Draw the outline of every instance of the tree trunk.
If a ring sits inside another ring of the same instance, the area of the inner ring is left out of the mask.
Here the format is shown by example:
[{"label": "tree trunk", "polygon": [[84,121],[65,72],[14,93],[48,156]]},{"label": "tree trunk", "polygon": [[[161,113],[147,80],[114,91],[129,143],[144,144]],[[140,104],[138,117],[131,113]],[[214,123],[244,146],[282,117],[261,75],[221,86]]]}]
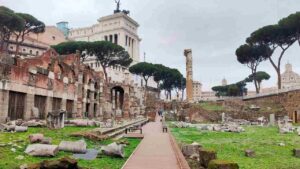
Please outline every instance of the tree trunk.
[{"label": "tree trunk", "polygon": [[277,74],[277,84],[279,91],[281,88],[281,68],[280,70],[281,60],[283,55],[285,51],[284,49],[281,53],[280,57],[278,61],[278,62],[277,66],[272,59],[273,58],[269,58],[269,60],[274,68]]},{"label": "tree trunk", "polygon": [[258,82],[258,89],[260,92],[261,86],[261,82],[262,81]]},{"label": "tree trunk", "polygon": [[18,56],[19,52],[20,43],[19,42],[19,36],[21,35],[17,35],[16,40],[16,47],[15,56]]},{"label": "tree trunk", "polygon": [[278,69],[276,69],[278,81],[277,83],[278,85],[278,89],[281,89],[282,88],[281,79],[281,73],[280,68]]},{"label": "tree trunk", "polygon": [[279,46],[282,50],[278,59],[277,66],[274,62],[270,56],[269,59],[269,60],[274,68],[275,68],[277,74],[278,82],[277,80],[278,89],[280,90],[282,88],[281,79],[281,61],[285,52],[286,52],[288,48],[292,46],[294,42],[293,42],[289,44],[284,48],[283,46]]},{"label": "tree trunk", "polygon": [[257,82],[256,76],[257,68],[258,64],[252,63],[251,62],[251,66],[250,66],[252,73],[253,82],[256,90],[256,94],[260,94],[259,93]]},{"label": "tree trunk", "polygon": [[164,90],[164,95],[165,93],[166,100],[168,100],[168,94],[166,90]]},{"label": "tree trunk", "polygon": [[108,82],[108,76],[107,78],[108,74],[107,76],[106,66],[105,66],[101,64],[101,65],[103,69],[104,74],[106,82],[107,84]]},{"label": "tree trunk", "polygon": [[145,88],[149,87],[148,86],[148,81],[149,77],[143,76],[143,78],[145,81]]},{"label": "tree trunk", "polygon": [[254,73],[253,76],[253,80],[255,87],[257,95],[258,93],[259,95],[259,91],[256,78],[256,74],[255,76],[256,73]]}]

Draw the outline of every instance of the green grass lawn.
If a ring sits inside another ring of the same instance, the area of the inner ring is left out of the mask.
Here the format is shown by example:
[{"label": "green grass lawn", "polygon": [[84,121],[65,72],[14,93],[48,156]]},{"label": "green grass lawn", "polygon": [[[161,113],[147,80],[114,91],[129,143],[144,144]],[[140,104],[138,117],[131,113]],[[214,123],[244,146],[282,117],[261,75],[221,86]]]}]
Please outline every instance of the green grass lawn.
[{"label": "green grass lawn", "polygon": [[[43,133],[47,137],[52,137],[52,144],[58,145],[62,140],[69,141],[76,141],[82,139],[77,137],[70,137],[69,134],[80,131],[84,131],[93,129],[94,128],[71,127],[65,127],[64,129],[56,130],[50,130],[46,128],[29,128],[29,131],[25,133],[0,133],[0,143],[9,143],[16,144],[21,147],[15,147],[17,151],[12,153],[11,149],[15,146],[0,147],[0,169],[11,169],[18,168],[20,165],[25,164],[37,163],[44,160],[48,160],[60,158],[67,156],[72,156],[72,153],[68,153],[60,151],[57,156],[53,158],[39,157],[32,157],[24,153],[26,147],[29,143],[28,139],[28,135],[34,133]],[[140,140],[136,139],[126,139],[131,144],[125,148],[125,153],[126,157],[124,159],[105,156],[103,156],[94,160],[78,160],[80,166],[93,169],[117,169],[121,168],[131,154],[140,142]],[[101,145],[109,144],[113,140],[108,140],[100,142],[96,142],[89,140],[85,140],[89,148],[99,149]],[[15,159],[18,155],[22,155],[26,158],[23,160],[19,160]],[[13,143],[17,140],[24,140],[24,142]]]},{"label": "green grass lawn", "polygon": [[200,103],[197,105],[208,111],[222,111],[226,109],[222,106],[212,102],[202,102],[204,103]]},{"label": "green grass lawn", "polygon": [[[238,163],[241,169],[300,169],[300,158],[294,158],[292,152],[293,148],[300,148],[300,137],[295,134],[279,134],[278,129],[274,127],[269,128],[253,127],[245,127],[246,132],[242,133],[214,132],[201,132],[194,128],[171,128],[172,133],[176,139],[180,143],[187,143],[189,144],[195,141],[201,144],[206,148],[211,148],[216,150],[217,152],[218,159],[229,160],[234,161]],[[250,149],[255,150],[257,156],[253,158],[245,157],[244,152],[245,149]],[[285,147],[277,146],[280,142],[285,143]]]}]

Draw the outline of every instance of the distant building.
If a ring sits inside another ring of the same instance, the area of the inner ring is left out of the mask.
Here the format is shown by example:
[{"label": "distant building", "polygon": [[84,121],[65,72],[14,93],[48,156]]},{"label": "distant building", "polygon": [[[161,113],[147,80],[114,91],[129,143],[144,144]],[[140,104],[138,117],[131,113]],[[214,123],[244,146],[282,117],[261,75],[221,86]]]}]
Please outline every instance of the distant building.
[{"label": "distant building", "polygon": [[299,74],[298,74],[293,71],[292,64],[288,63],[289,64],[286,64],[284,73],[281,75],[282,85],[282,89],[292,89],[298,87],[300,87],[300,78]]},{"label": "distant building", "polygon": [[201,100],[202,90],[202,84],[198,81],[193,81],[193,98],[195,102],[199,101]]},{"label": "distant building", "polygon": [[[140,51],[140,45],[141,39],[138,34],[139,24],[134,20],[130,17],[126,11],[120,11],[110,15],[98,18],[98,23],[88,27],[72,29],[69,30],[68,39],[78,41],[87,41],[91,42],[96,41],[109,41],[116,44],[121,46],[128,52],[130,56],[133,60],[132,64],[136,64],[141,60],[139,55]],[[143,86],[145,83],[143,79],[139,76],[129,73],[128,68],[116,65],[108,68],[107,72],[108,76],[108,80],[113,83],[116,82],[123,83],[126,79],[124,78],[128,75],[131,83],[137,84],[139,86]],[[90,56],[83,62],[88,65],[96,71],[103,71],[103,70],[100,64],[97,60],[95,56]],[[156,88],[157,86],[152,77],[148,81],[148,86]]]},{"label": "distant building", "polygon": [[[45,52],[52,46],[50,45],[55,45],[66,41],[66,39],[64,35],[57,27],[53,26],[47,26],[45,27],[45,31],[46,32],[37,34],[31,33],[25,36],[24,42],[19,46],[19,54],[23,57],[33,57],[42,55]],[[8,52],[12,54],[16,53],[16,44],[15,40],[16,36],[12,35],[12,36],[9,42],[8,48]]]},{"label": "distant building", "polygon": [[227,80],[224,78],[222,81],[222,86],[226,86],[227,84]]},{"label": "distant building", "polygon": [[68,26],[68,22],[64,21],[60,22],[59,21],[56,25],[58,29],[62,32],[63,32],[64,36],[67,37],[68,37],[69,33],[69,29],[70,30]]},{"label": "distant building", "polygon": [[216,95],[216,92],[212,91],[203,91],[201,94],[201,101],[215,101],[219,99]]},{"label": "distant building", "polygon": [[[139,54],[140,42],[141,40],[137,33],[138,31],[139,24],[125,13],[123,12],[119,12],[111,15],[102,17],[98,19],[98,23],[88,27],[72,29],[70,31],[68,37],[70,40],[81,41],[109,41],[113,43],[117,44],[123,47],[129,54],[133,58],[133,63],[138,63],[140,59]],[[90,57],[86,62],[96,62],[96,58]]]}]

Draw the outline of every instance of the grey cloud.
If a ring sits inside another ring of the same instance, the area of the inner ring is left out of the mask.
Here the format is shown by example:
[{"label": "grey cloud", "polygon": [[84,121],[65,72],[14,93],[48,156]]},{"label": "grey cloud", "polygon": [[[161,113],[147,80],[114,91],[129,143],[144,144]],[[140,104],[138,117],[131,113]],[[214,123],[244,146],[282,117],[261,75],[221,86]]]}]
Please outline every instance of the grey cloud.
[{"label": "grey cloud", "polygon": [[[194,80],[200,80],[203,84],[205,89],[209,90],[213,85],[217,85],[221,83],[222,78],[227,78],[229,82],[235,82],[241,80],[247,76],[250,72],[248,68],[238,63],[235,56],[235,49],[240,45],[244,43],[246,37],[257,28],[270,24],[276,23],[279,19],[297,11],[300,9],[300,4],[298,0],[204,0],[121,0],[121,7],[131,11],[131,17],[140,23],[139,33],[142,39],[141,48],[141,59],[145,50],[147,61],[164,64],[171,67],[177,68],[185,75],[185,59],[182,52],[186,48],[192,48],[194,59]],[[98,18],[112,13],[115,5],[113,0],[34,0],[0,0],[5,5],[17,11],[30,13],[38,17],[49,25],[53,25],[57,22],[63,20],[69,21],[71,27],[79,27],[88,26],[96,23]],[[283,61],[283,65],[288,62],[293,63],[295,71],[300,73],[299,48],[296,44],[293,48],[288,51]],[[271,80],[263,84],[265,87],[270,86],[275,86],[276,82],[276,74],[269,62],[265,62],[261,64],[260,69],[266,71],[272,75]],[[253,86],[248,86],[253,89]]]}]

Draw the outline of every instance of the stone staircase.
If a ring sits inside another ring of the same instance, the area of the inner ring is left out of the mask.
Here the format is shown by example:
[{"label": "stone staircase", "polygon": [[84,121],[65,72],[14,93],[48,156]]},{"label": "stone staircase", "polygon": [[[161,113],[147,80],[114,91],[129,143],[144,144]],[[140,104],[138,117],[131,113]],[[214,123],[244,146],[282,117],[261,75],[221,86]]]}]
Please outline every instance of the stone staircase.
[{"label": "stone staircase", "polygon": [[137,125],[141,125],[141,126],[147,123],[148,121],[148,119],[144,118],[142,119],[140,119],[126,123],[122,125],[117,126],[112,128],[98,128],[93,130],[92,132],[98,135],[105,136],[105,138],[109,139],[111,138],[115,138],[120,136],[124,134],[126,129],[130,127],[137,126]]}]

